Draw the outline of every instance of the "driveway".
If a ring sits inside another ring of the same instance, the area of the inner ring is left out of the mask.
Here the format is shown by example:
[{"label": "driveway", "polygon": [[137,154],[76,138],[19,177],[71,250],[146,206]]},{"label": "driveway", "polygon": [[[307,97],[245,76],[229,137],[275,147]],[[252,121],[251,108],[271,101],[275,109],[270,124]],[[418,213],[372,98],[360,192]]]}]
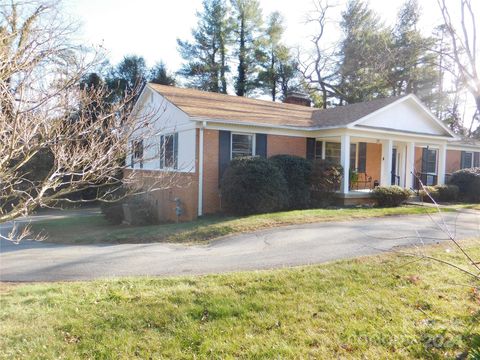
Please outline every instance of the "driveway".
[{"label": "driveway", "polygon": [[[206,245],[191,246],[156,243],[152,244],[88,245],[59,245],[27,241],[17,245],[5,242],[0,243],[0,281],[39,281],[80,280],[124,276],[138,276],[143,275],[156,276],[217,273],[244,270],[265,269],[308,264],[315,264],[335,260],[373,254],[394,249],[399,246],[427,244],[445,240],[447,236],[438,229],[427,215],[388,217],[353,221],[320,223],[282,227],[245,234],[229,236]],[[448,226],[456,233],[456,239],[480,237],[480,212],[471,210],[463,210],[459,213],[443,213]],[[433,219],[440,221],[437,214]]]}]

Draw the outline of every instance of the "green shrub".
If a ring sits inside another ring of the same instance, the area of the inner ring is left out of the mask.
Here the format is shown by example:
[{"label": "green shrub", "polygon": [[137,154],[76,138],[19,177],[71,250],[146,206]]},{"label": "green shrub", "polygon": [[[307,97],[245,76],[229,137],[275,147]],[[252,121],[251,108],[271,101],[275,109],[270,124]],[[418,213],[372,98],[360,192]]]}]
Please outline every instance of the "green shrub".
[{"label": "green shrub", "polygon": [[280,169],[272,162],[266,159],[258,157],[245,157],[232,160],[229,166],[225,171],[221,183],[222,205],[224,211],[238,215],[243,215],[278,211],[285,208],[288,204],[288,190],[287,183]]},{"label": "green shrub", "polygon": [[[432,202],[432,198],[437,202],[450,202],[458,200],[459,187],[455,185],[438,185],[434,186],[427,186],[420,191],[420,196],[424,202]],[[430,196],[427,195],[427,191],[428,193]]]},{"label": "green shrub", "polygon": [[395,207],[400,205],[406,201],[413,194],[409,189],[405,189],[401,187],[397,186],[388,186],[386,187],[376,187],[372,192],[373,197],[376,201],[378,206],[383,207]]},{"label": "green shrub", "polygon": [[320,207],[329,205],[333,203],[336,190],[340,188],[343,172],[342,166],[335,162],[329,160],[317,159],[312,162],[312,169],[310,179],[310,185],[312,205],[316,207],[320,205]]},{"label": "green shrub", "polygon": [[480,168],[472,168],[459,170],[453,173],[449,181],[449,184],[458,186],[459,191],[459,199],[464,201],[475,202],[480,202]]},{"label": "green shrub", "polygon": [[280,169],[287,183],[288,191],[288,209],[303,209],[308,207],[310,202],[310,196],[309,181],[312,169],[311,162],[301,157],[289,155],[276,155],[269,159],[272,163]]}]

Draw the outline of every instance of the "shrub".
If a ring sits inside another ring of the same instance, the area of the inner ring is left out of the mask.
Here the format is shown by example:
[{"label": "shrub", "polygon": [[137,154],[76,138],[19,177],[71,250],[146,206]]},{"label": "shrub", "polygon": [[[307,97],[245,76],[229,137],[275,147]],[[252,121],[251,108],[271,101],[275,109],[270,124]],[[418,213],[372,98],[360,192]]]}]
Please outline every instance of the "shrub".
[{"label": "shrub", "polygon": [[400,205],[406,201],[413,194],[409,189],[405,189],[401,187],[397,186],[388,186],[386,187],[376,187],[372,192],[373,197],[376,201],[378,206],[383,207],[395,207]]},{"label": "shrub", "polygon": [[276,155],[269,159],[272,163],[280,169],[286,181],[288,189],[288,209],[300,209],[308,207],[310,202],[310,196],[309,181],[312,169],[311,162],[301,157],[289,155]]},{"label": "shrub", "polygon": [[114,225],[117,225],[122,223],[124,219],[123,208],[123,201],[119,200],[121,201],[111,202],[105,202],[101,203],[100,208],[103,215],[106,220],[110,223]]},{"label": "shrub", "polygon": [[334,161],[318,159],[313,161],[310,179],[310,186],[312,202],[313,206],[325,206],[329,205],[333,202],[335,191],[339,189],[343,173],[343,167]]},{"label": "shrub", "polygon": [[453,173],[449,180],[449,184],[458,186],[459,191],[459,198],[464,201],[476,202],[480,202],[480,168],[472,168],[459,170]]},{"label": "shrub", "polygon": [[148,198],[148,194],[139,194],[128,197],[125,202],[126,208],[125,210],[129,213],[125,216],[125,220],[131,225],[139,226],[144,225],[157,224],[159,221],[158,216],[156,210]]},{"label": "shrub", "polygon": [[126,196],[128,197],[124,197],[127,191],[126,189],[121,188],[112,195],[110,200],[119,199],[118,201],[110,202],[105,202],[100,205],[102,213],[107,221],[112,224],[116,225],[120,224],[124,221],[128,222],[131,225],[145,225],[158,223],[158,218],[156,210],[148,198],[148,193]]},{"label": "shrub", "polygon": [[266,159],[257,157],[245,157],[232,160],[228,168],[225,171],[221,183],[222,205],[224,210],[229,213],[240,215],[271,212],[280,210],[286,207],[288,203],[288,190],[287,183],[280,169],[272,162]]},{"label": "shrub", "polygon": [[443,202],[447,202],[456,201],[458,197],[459,190],[458,186],[454,185],[437,185],[435,186],[431,186],[425,187],[425,190],[420,190],[420,195],[423,201],[427,202],[431,202],[431,198],[426,194],[427,190],[430,195],[435,201]]}]

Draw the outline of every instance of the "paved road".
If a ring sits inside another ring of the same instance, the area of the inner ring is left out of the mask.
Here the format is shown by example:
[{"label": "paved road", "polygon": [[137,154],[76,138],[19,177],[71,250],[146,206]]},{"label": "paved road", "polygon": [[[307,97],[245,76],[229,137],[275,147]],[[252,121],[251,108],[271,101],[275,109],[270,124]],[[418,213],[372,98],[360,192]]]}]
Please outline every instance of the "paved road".
[{"label": "paved road", "polygon": [[[188,246],[168,244],[74,245],[58,245],[26,241],[17,245],[4,242],[0,244],[0,280],[9,281],[38,281],[79,280],[122,276],[199,274],[258,269],[275,268],[298,265],[320,263],[338,259],[367,255],[390,250],[398,246],[421,244],[416,232],[422,236],[424,243],[433,243],[447,238],[433,223],[427,215],[379,218],[341,222],[321,223],[277,228],[246,234],[230,236],[203,246]],[[480,212],[464,210],[460,213],[444,213],[445,218],[451,229],[456,229],[457,239],[476,237],[480,237]]]}]

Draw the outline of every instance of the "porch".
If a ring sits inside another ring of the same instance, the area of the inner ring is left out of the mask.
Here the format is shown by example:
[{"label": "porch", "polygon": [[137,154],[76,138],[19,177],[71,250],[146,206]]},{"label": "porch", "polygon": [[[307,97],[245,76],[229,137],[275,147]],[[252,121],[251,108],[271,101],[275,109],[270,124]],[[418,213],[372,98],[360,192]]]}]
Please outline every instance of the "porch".
[{"label": "porch", "polygon": [[328,137],[324,136],[315,138],[315,158],[329,159],[340,163],[348,176],[343,176],[338,193],[341,199],[353,199],[370,198],[369,193],[374,187],[395,185],[414,190],[419,190],[421,182],[426,185],[444,184],[445,178],[446,156],[446,141],[432,141],[432,139],[420,139],[414,136],[410,137],[384,136],[347,133]]}]

